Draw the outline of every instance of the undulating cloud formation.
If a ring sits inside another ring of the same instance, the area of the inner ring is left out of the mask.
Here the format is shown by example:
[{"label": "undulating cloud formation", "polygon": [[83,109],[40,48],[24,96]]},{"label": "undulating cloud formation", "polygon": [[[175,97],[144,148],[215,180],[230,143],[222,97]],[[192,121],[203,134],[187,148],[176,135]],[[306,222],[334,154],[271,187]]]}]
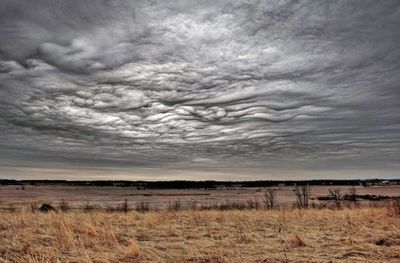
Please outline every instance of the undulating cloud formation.
[{"label": "undulating cloud formation", "polygon": [[0,9],[0,178],[54,177],[60,173],[67,179],[91,178],[112,179],[256,179],[350,177],[399,177],[400,146],[400,1],[129,1],[1,0]]}]

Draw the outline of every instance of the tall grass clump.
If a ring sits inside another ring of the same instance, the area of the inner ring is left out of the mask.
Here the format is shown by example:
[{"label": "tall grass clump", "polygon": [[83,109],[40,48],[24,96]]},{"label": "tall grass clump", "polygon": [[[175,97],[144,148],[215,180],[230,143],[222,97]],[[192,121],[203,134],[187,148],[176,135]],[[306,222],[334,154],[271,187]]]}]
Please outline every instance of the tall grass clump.
[{"label": "tall grass clump", "polygon": [[274,209],[276,206],[275,190],[271,188],[267,189],[264,195],[265,199],[264,201],[267,209]]},{"label": "tall grass clump", "polygon": [[307,208],[309,207],[310,193],[310,188],[308,184],[304,185],[299,185],[301,186],[295,185],[296,204],[298,208]]}]

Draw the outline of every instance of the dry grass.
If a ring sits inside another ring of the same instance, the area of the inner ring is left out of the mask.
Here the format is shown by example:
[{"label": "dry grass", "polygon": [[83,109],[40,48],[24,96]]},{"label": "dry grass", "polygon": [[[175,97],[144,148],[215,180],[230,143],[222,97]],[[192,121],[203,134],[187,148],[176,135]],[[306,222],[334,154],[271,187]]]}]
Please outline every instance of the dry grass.
[{"label": "dry grass", "polygon": [[395,262],[400,262],[400,217],[386,208],[358,208],[360,209],[324,210],[255,210],[233,211],[165,211],[144,213],[130,212],[126,215],[122,213],[108,213],[100,211],[60,213],[4,212],[0,213],[0,262],[172,262]]}]

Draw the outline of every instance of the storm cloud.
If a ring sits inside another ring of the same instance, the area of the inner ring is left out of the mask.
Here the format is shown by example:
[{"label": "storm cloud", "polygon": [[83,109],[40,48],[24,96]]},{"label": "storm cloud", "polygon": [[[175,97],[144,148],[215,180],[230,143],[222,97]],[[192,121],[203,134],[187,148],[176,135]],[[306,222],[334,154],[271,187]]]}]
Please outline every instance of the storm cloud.
[{"label": "storm cloud", "polygon": [[400,1],[195,1],[25,1],[5,0],[0,3],[0,164],[3,178],[11,175],[11,170],[41,168],[110,170],[128,174],[138,170],[148,179],[158,178],[157,173],[172,174],[176,171],[190,170],[192,174],[209,172],[211,179],[230,179],[243,178],[271,179],[271,175],[286,177],[292,175],[321,177],[325,174],[362,177],[362,171],[377,171],[367,176],[398,177],[400,149]]}]

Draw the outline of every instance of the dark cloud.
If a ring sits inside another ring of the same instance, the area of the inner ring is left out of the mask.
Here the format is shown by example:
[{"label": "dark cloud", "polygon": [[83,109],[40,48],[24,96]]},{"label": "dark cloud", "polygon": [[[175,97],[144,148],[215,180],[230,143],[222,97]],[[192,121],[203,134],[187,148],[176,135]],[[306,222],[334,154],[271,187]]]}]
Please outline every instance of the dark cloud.
[{"label": "dark cloud", "polygon": [[228,174],[239,169],[244,173],[257,174],[254,178],[268,178],[268,171],[275,169],[284,174],[304,174],[309,171],[375,170],[380,177],[398,169],[400,150],[400,30],[400,6],[398,1],[332,1],[328,2],[308,1],[201,1],[195,5],[190,1],[42,1],[1,1],[0,6],[0,123],[1,165],[17,167],[29,164],[33,167],[59,166],[65,169],[92,166],[136,169],[159,168],[166,173],[168,169],[191,169],[195,171],[224,171]]}]

